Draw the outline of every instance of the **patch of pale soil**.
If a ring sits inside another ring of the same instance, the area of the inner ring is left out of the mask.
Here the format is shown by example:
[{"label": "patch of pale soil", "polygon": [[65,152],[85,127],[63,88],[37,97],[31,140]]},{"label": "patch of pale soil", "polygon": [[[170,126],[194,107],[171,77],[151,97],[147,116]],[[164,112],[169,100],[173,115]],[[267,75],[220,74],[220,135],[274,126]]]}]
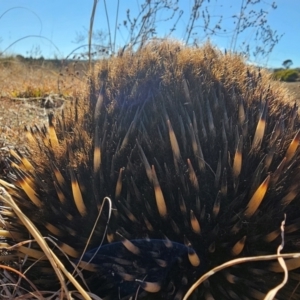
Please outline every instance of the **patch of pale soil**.
[{"label": "patch of pale soil", "polygon": [[300,104],[300,82],[282,82],[283,86],[290,92],[291,98],[292,101],[296,101],[299,106]]},{"label": "patch of pale soil", "polygon": [[2,154],[8,151],[10,148],[26,146],[26,139],[24,130],[25,126],[30,127],[36,125],[40,127],[47,126],[48,120],[48,113],[53,110],[58,111],[63,107],[63,101],[51,103],[45,101],[45,98],[29,99],[11,99],[3,96],[0,100],[0,151]]}]

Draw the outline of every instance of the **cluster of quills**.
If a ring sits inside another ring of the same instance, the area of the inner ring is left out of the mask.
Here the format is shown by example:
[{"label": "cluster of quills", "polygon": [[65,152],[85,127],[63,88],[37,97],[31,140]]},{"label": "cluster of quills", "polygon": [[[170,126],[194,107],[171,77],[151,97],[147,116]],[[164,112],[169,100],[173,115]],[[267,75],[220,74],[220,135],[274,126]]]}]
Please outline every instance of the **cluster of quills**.
[{"label": "cluster of quills", "polygon": [[[272,83],[264,72],[248,66],[237,56],[221,53],[209,45],[199,48],[184,47],[174,42],[160,42],[147,45],[135,52],[129,51],[99,63],[97,76],[88,99],[78,99],[64,110],[60,117],[49,116],[49,127],[26,129],[31,153],[25,156],[14,150],[5,162],[6,171],[0,182],[18,205],[45,237],[51,238],[59,247],[52,248],[72,273],[75,263],[82,272],[82,283],[85,289],[105,299],[181,299],[196,280],[210,270],[235,258],[275,254],[282,241],[281,222],[285,219],[283,254],[300,251],[300,193],[299,118],[296,105],[282,101],[286,95],[279,86]],[[276,260],[239,264],[223,270],[210,277],[194,291],[190,299],[263,299],[268,292],[282,281],[283,271]],[[59,285],[54,273],[38,245],[33,242],[0,253],[0,261],[22,269],[40,290],[58,289]],[[0,212],[2,218],[1,245],[11,246],[30,239],[28,232],[9,206],[3,205]],[[289,276],[288,282],[277,295],[275,299],[299,299],[300,258],[286,259]],[[105,203],[98,220],[99,210],[104,199],[111,199],[112,209]]]}]

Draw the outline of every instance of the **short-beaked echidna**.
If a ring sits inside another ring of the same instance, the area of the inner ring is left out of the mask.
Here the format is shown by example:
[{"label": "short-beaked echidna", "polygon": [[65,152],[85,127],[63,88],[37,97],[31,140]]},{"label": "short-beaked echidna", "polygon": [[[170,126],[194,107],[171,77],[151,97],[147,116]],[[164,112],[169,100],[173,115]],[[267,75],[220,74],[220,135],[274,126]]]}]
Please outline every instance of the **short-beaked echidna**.
[{"label": "short-beaked echidna", "polygon": [[[154,299],[181,299],[192,284],[204,273],[234,258],[275,254],[284,237],[283,254],[300,251],[300,192],[299,119],[296,105],[289,104],[286,92],[263,71],[248,65],[237,55],[223,54],[209,45],[201,47],[186,47],[176,42],[164,41],[150,43],[136,51],[126,51],[121,55],[102,60],[97,64],[89,98],[80,97],[65,109],[56,121],[50,116],[49,128],[27,131],[32,151],[31,156],[26,158],[15,152],[11,153],[9,172],[4,179],[14,186],[2,183],[24,214],[28,216],[44,236],[51,237],[64,252],[53,246],[53,250],[71,271],[72,267],[66,256],[74,263],[78,262],[87,244],[86,252],[80,265],[88,270],[81,272],[89,289],[101,297],[107,296],[111,299],[127,299],[136,295],[140,298],[153,295]],[[194,299],[260,299],[283,280],[283,272],[277,260],[238,264],[217,273],[207,279],[193,294]],[[28,278],[41,289],[53,289],[56,278],[38,245],[33,242],[3,253],[0,260],[23,263],[22,268]],[[30,238],[24,226],[6,205],[0,209],[4,224],[1,233],[6,244],[13,245]],[[289,280],[276,299],[299,299],[299,258],[288,259]],[[104,207],[100,220],[96,222],[100,206],[105,196],[112,200],[112,214]],[[286,216],[285,231],[281,231],[280,226]],[[93,237],[87,242],[94,225]],[[98,248],[105,233],[104,244]]]}]

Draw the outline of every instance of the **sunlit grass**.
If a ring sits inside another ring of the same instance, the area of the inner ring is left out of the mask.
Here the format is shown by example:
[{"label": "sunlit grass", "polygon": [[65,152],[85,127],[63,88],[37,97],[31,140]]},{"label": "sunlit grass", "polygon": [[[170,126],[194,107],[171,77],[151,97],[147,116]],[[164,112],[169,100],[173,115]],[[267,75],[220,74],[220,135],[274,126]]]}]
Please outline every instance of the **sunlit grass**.
[{"label": "sunlit grass", "polygon": [[0,97],[19,98],[42,97],[46,94],[53,93],[59,93],[65,95],[71,95],[77,92],[80,88],[81,82],[85,80],[85,69],[84,62],[80,65],[68,62],[63,63],[57,60],[55,64],[50,61],[37,60],[21,61],[16,58],[0,59]]}]

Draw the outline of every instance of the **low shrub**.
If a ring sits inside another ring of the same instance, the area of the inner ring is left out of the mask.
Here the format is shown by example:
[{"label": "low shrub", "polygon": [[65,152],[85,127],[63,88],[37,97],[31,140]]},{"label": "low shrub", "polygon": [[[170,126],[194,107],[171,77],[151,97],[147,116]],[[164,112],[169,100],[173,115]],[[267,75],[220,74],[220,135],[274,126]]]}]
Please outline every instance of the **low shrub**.
[{"label": "low shrub", "polygon": [[296,81],[299,77],[299,72],[295,70],[289,69],[285,69],[283,70],[279,70],[274,72],[273,74],[273,78],[276,80],[284,81],[288,82],[292,82]]}]

